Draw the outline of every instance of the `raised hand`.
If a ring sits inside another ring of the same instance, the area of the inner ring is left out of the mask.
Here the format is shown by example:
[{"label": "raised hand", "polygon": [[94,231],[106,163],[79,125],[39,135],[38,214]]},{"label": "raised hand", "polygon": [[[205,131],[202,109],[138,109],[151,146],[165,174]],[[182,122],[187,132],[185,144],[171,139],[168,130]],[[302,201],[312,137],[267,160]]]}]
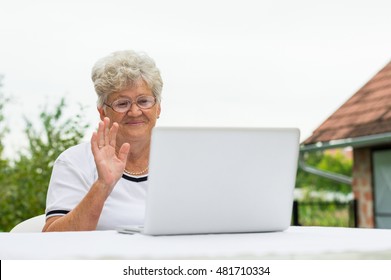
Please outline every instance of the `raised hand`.
[{"label": "raised hand", "polygon": [[114,122],[110,128],[110,119],[106,117],[99,124],[98,131],[93,133],[91,140],[91,147],[98,173],[98,180],[107,190],[107,195],[109,195],[117,182],[121,177],[125,168],[130,147],[129,143],[123,143],[117,152],[116,147],[116,138],[118,130],[118,123]]}]

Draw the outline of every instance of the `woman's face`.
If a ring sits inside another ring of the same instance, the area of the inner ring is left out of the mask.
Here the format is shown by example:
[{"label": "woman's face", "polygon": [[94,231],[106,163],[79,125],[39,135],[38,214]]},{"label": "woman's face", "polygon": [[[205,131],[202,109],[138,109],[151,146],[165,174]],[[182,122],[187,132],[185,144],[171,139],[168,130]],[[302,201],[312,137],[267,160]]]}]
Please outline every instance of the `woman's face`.
[{"label": "woman's face", "polygon": [[117,136],[117,147],[119,147],[126,142],[130,143],[137,141],[150,141],[152,130],[156,123],[156,121],[160,114],[161,110],[160,104],[157,103],[149,109],[140,109],[136,104],[136,99],[140,96],[153,96],[152,92],[144,81],[139,83],[136,83],[134,87],[109,95],[105,103],[110,105],[115,101],[120,100],[131,100],[132,104],[128,111],[124,113],[118,113],[108,106],[103,106],[107,108],[98,108],[101,120],[105,117],[110,118],[111,124],[115,122],[119,123],[119,128]]}]

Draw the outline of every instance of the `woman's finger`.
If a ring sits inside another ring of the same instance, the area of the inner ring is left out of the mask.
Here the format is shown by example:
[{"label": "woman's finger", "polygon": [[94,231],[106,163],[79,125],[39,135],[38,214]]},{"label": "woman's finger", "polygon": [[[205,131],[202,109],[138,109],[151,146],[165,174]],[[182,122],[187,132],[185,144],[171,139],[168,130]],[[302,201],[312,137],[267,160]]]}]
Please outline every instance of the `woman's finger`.
[{"label": "woman's finger", "polygon": [[109,145],[115,148],[116,146],[116,139],[119,125],[117,124],[119,123],[114,122],[111,128],[110,127],[109,138]]},{"label": "woman's finger", "polygon": [[98,136],[97,132],[93,132],[91,139],[91,148],[94,155],[99,151],[98,140]]},{"label": "woman's finger", "polygon": [[110,139],[109,139],[110,123],[110,119],[107,117],[105,117],[104,120],[104,145],[109,145]]},{"label": "woman's finger", "polygon": [[104,126],[105,126],[103,121],[100,121],[98,125],[97,137],[98,139],[97,138],[97,143],[99,148],[103,147],[105,145],[104,134]]},{"label": "woman's finger", "polygon": [[127,158],[130,148],[130,144],[128,143],[124,143],[121,147],[118,154],[118,158],[123,162],[126,163]]}]

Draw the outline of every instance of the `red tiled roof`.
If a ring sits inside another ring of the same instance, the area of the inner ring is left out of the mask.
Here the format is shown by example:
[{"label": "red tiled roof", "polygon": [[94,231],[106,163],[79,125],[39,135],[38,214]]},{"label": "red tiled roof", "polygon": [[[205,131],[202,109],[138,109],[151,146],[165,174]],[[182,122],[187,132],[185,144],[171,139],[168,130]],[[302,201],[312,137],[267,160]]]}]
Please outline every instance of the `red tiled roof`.
[{"label": "red tiled roof", "polygon": [[334,113],[317,128],[310,137],[305,140],[302,144],[313,144],[319,142],[327,142],[331,140],[345,139],[384,133],[391,132],[391,61],[356,93],[348,100]]}]

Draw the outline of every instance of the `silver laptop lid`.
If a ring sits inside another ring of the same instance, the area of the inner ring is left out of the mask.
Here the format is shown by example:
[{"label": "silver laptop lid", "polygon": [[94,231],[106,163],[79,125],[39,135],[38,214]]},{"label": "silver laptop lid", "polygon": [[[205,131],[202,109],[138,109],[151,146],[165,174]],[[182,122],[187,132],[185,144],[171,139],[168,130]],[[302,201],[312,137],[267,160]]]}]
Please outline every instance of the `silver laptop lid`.
[{"label": "silver laptop lid", "polygon": [[151,145],[149,183],[144,233],[153,235],[166,234],[181,234],[243,232],[277,231],[286,229],[290,224],[299,147],[299,130],[295,128],[276,129],[266,128],[168,128],[156,127],[153,132]]}]

